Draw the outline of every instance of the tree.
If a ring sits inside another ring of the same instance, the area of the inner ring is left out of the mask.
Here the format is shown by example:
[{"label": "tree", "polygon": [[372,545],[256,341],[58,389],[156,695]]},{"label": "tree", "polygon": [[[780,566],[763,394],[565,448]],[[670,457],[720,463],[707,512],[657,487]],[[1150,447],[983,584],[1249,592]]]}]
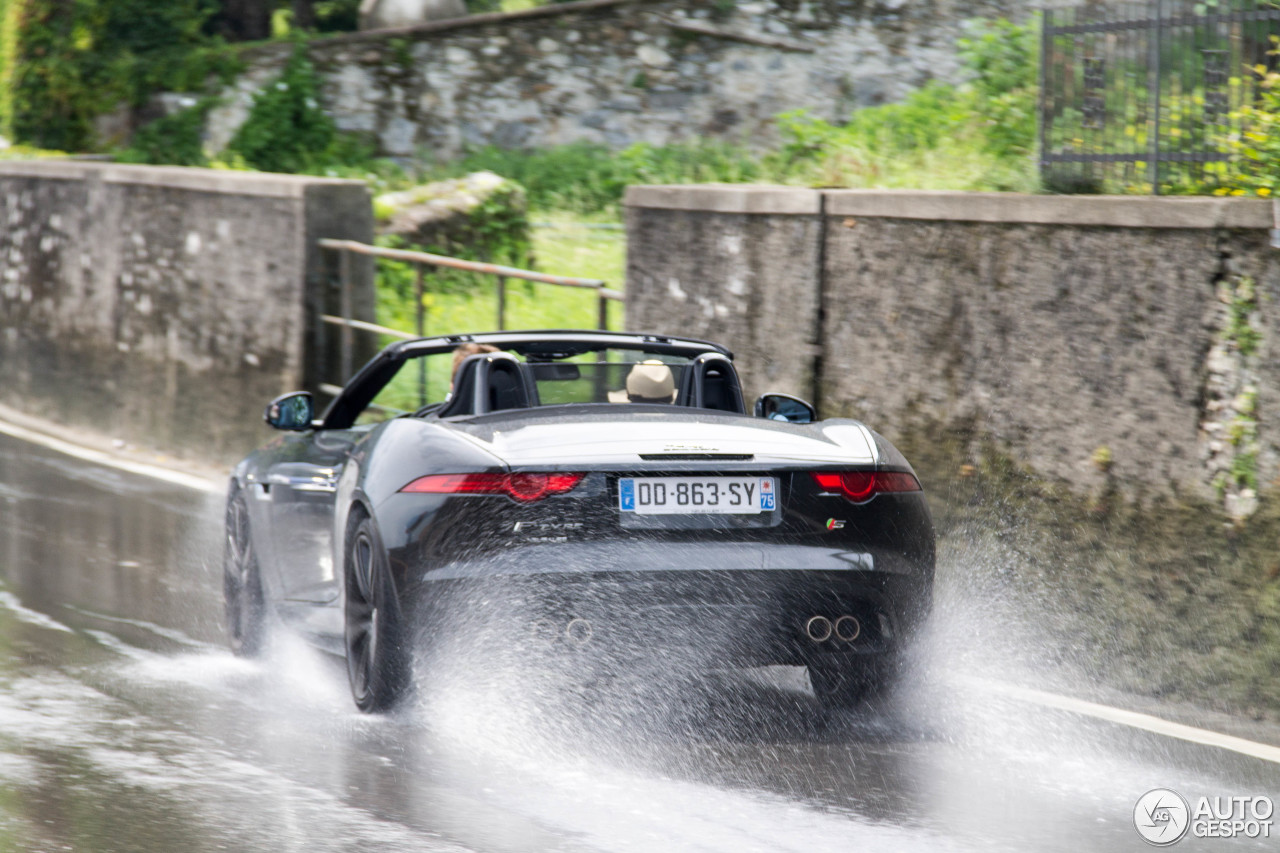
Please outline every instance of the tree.
[{"label": "tree", "polygon": [[275,3],[271,0],[222,0],[212,23],[214,32],[221,35],[229,41],[248,41],[268,39],[271,35],[271,16]]},{"label": "tree", "polygon": [[290,0],[293,14],[293,26],[302,29],[310,30],[315,28],[316,23],[315,0]]}]

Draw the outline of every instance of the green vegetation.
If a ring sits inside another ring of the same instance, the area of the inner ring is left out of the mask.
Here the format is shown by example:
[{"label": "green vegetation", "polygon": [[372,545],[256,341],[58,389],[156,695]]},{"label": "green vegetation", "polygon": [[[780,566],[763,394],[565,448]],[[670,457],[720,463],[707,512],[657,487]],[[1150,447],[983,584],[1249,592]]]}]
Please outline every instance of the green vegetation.
[{"label": "green vegetation", "polygon": [[[1225,495],[1229,487],[1259,491],[1258,458],[1259,454],[1257,396],[1257,388],[1251,385],[1246,385],[1230,404],[1235,413],[1227,425],[1227,439],[1232,449],[1232,455],[1228,471],[1218,476],[1214,484],[1221,495]],[[1239,276],[1228,279],[1220,285],[1220,295],[1227,300],[1225,325],[1220,334],[1225,341],[1234,346],[1242,359],[1244,369],[1248,368],[1261,343],[1261,331],[1253,324],[1259,308],[1256,281],[1250,276]]]},{"label": "green vegetation", "polygon": [[[509,279],[506,286],[505,327],[511,329],[564,328],[596,328],[598,301],[594,290],[573,289]],[[443,334],[497,329],[497,286],[494,277],[475,276],[471,290],[463,292],[456,290],[440,292],[429,290],[424,294],[425,330],[427,334]],[[390,286],[379,286],[377,316],[380,323],[395,329],[414,331],[416,320],[412,296],[412,277],[403,267],[388,276],[385,271],[393,262],[380,262],[383,273],[382,282],[395,282]],[[622,310],[620,302],[610,305],[610,328],[622,328]],[[408,280],[407,296],[398,289],[399,282]],[[428,276],[427,287],[432,287]]]},{"label": "green vegetation", "polygon": [[358,10],[361,0],[318,0],[314,3],[315,25],[317,32],[338,32],[355,30],[358,25]]},{"label": "green vegetation", "polygon": [[1252,324],[1252,319],[1258,310],[1256,286],[1252,277],[1244,276],[1238,279],[1230,293],[1228,324],[1225,332],[1226,338],[1234,343],[1242,355],[1247,357],[1253,355],[1261,342],[1261,332]]},{"label": "green vegetation", "polygon": [[[1231,118],[1239,122],[1240,130],[1222,140],[1231,156],[1224,182],[1218,194],[1249,194],[1265,197],[1273,196],[1280,188],[1280,73],[1269,69],[1263,64],[1250,69],[1257,79],[1258,95],[1256,103],[1243,105]],[[1273,42],[1280,42],[1280,37],[1272,36]]]},{"label": "green vegetation", "polygon": [[529,239],[529,224],[524,190],[517,184],[508,180],[499,191],[491,195],[468,215],[468,238],[465,246],[445,246],[454,254],[461,252],[473,253],[476,259],[525,268],[531,263],[531,247]]},{"label": "green vegetation", "polygon": [[190,166],[208,166],[209,161],[203,149],[201,137],[207,112],[216,104],[213,98],[204,98],[172,115],[155,120],[139,130],[135,135],[130,147],[119,153],[117,159],[122,162]]},{"label": "green vegetation", "polygon": [[[800,112],[778,117],[782,147],[762,152],[741,144],[703,140],[663,146],[639,144],[619,152],[586,143],[536,151],[476,150],[454,163],[420,167],[414,178],[430,180],[488,168],[526,186],[532,209],[595,213],[615,210],[625,186],[638,183],[757,182],[858,186],[957,187],[979,189],[1033,188],[1031,145],[1034,110],[1034,36],[1031,29],[1000,21],[977,28],[961,48],[972,82],[959,85],[934,83],[900,103],[855,111],[847,123],[837,125]],[[199,93],[210,73],[230,74],[236,67],[232,50],[207,34],[210,6],[203,0],[179,0],[154,15],[144,1],[60,3],[51,0],[23,0],[24,20],[0,42],[0,75],[13,55],[13,127],[19,139],[48,149],[87,150],[95,146],[93,119],[120,106],[140,104],[158,88]],[[383,187],[407,182],[408,175],[394,175],[373,161],[368,148],[337,133],[317,102],[318,84],[297,31],[298,47],[281,79],[258,95],[251,116],[226,152],[194,152],[193,135],[206,102],[195,113],[169,117],[143,132],[123,157],[131,161],[194,164],[214,156],[260,169],[345,174],[374,172]],[[350,0],[315,4],[317,30],[353,24],[356,4]],[[0,0],[0,13],[15,18],[18,0]],[[0,123],[5,122],[5,102],[0,100]]]},{"label": "green vegetation", "polygon": [[19,28],[21,9],[19,0],[0,0],[0,136],[9,138],[12,134],[14,79],[17,57]]},{"label": "green vegetation", "polygon": [[[591,218],[595,224],[617,224],[619,200],[628,185],[649,183],[776,182],[803,185],[1031,189],[1035,186],[1031,149],[1034,136],[1034,35],[1030,29],[1002,21],[976,29],[962,47],[973,82],[962,85],[933,83],[900,103],[859,110],[844,124],[832,124],[798,111],[778,117],[783,144],[773,151],[758,151],[741,144],[707,140],[661,146],[639,143],[619,152],[584,143],[525,152],[484,147],[448,164],[398,165],[372,157],[369,148],[336,132],[318,104],[319,84],[301,38],[281,78],[258,94],[250,116],[222,157],[232,163],[266,170],[304,172],[366,179],[377,193],[489,169],[523,186],[534,217],[563,227],[534,229],[533,265],[546,272],[603,279],[617,288],[623,280],[623,235],[604,229],[566,227],[572,219]],[[454,330],[492,326],[496,314],[493,279],[439,271],[426,278],[427,328]],[[508,292],[508,325],[594,326],[596,306],[592,294],[513,283]],[[202,163],[197,137],[202,103],[143,130],[122,158],[137,162]],[[406,264],[380,262],[380,320],[385,324],[412,329],[414,272]],[[530,259],[528,246],[501,246],[482,235],[467,248],[453,244],[423,249],[522,266]],[[487,225],[493,237],[511,232],[512,223],[495,220]]]},{"label": "green vegetation", "polygon": [[604,280],[613,288],[620,289],[624,281],[626,240],[621,226],[611,219],[604,217],[583,217],[565,212],[552,212],[539,215],[539,222],[532,230],[534,256],[539,269],[554,274]]},{"label": "green vegetation", "polygon": [[618,152],[599,145],[581,143],[527,151],[484,147],[454,162],[427,169],[427,179],[443,179],[481,170],[491,170],[524,185],[532,209],[597,213],[615,210],[627,185],[649,183],[745,182],[773,179],[759,157],[744,147],[711,140],[660,146],[638,143]]},{"label": "green vegetation", "polygon": [[974,37],[961,41],[961,55],[972,82],[960,85],[935,81],[908,95],[902,102],[857,110],[845,125],[834,125],[800,110],[779,116],[779,126],[785,140],[779,165],[788,181],[825,186],[1035,191],[1039,184],[1034,162],[1036,99],[1036,41],[1034,28],[1000,20],[975,27]]},{"label": "green vegetation", "polygon": [[318,104],[319,82],[313,66],[307,56],[304,42],[299,40],[279,79],[256,95],[249,115],[229,144],[228,151],[243,158],[245,163],[258,170],[280,172],[306,172],[332,158],[336,135],[332,120]]},{"label": "green vegetation", "polygon": [[1018,26],[1004,19],[977,27],[974,37],[960,40],[961,56],[974,76],[970,88],[973,111],[983,125],[983,148],[995,157],[1028,157],[1034,153],[1037,127],[1038,65],[1037,34],[1031,26]]},{"label": "green vegetation", "polygon": [[9,67],[5,116],[17,140],[43,148],[77,151],[90,150],[97,144],[94,119],[119,108],[140,105],[155,91],[199,91],[211,76],[227,78],[240,69],[233,56],[219,40],[209,38],[201,31],[209,12],[203,0],[174,0],[160,5],[142,0],[67,3],[52,0],[6,0],[3,62]]},{"label": "green vegetation", "polygon": [[[374,217],[390,239],[399,240],[412,238],[417,248],[439,254],[453,255],[469,259],[517,266],[529,263],[529,225],[525,192],[519,184],[490,172],[481,172],[458,179],[417,186],[399,192],[373,197]],[[425,221],[414,221],[405,231],[406,223],[396,221],[401,214],[424,205],[437,208],[436,214],[450,213]]]},{"label": "green vegetation", "polygon": [[489,147],[474,151],[458,161],[428,170],[431,178],[451,177],[486,168],[519,182],[527,189],[532,209],[598,213],[615,211],[626,185],[651,183],[758,182],[827,186],[1035,191],[1036,40],[1033,28],[1002,20],[974,27],[974,36],[962,43],[962,57],[972,82],[959,85],[934,82],[908,96],[903,102],[856,110],[845,124],[833,124],[801,110],[780,115],[776,120],[783,144],[773,151],[759,151],[740,144],[709,140],[660,146],[640,143],[617,152],[598,145],[580,144],[530,151],[513,151]]},{"label": "green vegetation", "polygon": [[[624,272],[625,235],[608,222],[584,222],[567,213],[551,214],[546,222],[531,229],[533,268],[550,274],[603,280],[613,289],[621,289]],[[494,277],[427,268],[424,277],[425,328],[429,334],[479,330],[497,328],[497,283]],[[597,324],[598,301],[595,292],[513,280],[506,282],[506,328],[594,328]],[[414,306],[415,272],[411,264],[384,260],[378,262],[378,321],[385,326],[410,331],[416,328],[416,310]],[[610,328],[622,328],[622,304],[613,302],[610,307]]]},{"label": "green vegetation", "polygon": [[[407,246],[400,235],[381,236],[377,241],[379,245],[392,248],[407,248],[471,260],[524,268],[532,266],[530,231],[523,190],[511,181],[504,181],[495,188],[485,189],[489,194],[464,216],[456,216],[431,231],[429,237],[418,236],[426,245]],[[439,331],[463,331],[464,327],[453,325],[441,329],[432,319],[448,317],[451,323],[472,313],[469,303],[476,301],[478,294],[495,294],[496,279],[492,276],[444,268],[426,267],[424,271],[424,307],[427,311],[427,325]],[[378,317],[383,324],[407,330],[415,327],[416,264],[381,258],[378,262]],[[494,305],[486,323],[477,328],[489,327],[495,323],[496,309]],[[424,200],[411,193],[410,199],[414,204]],[[532,285],[521,284],[526,295]]]}]

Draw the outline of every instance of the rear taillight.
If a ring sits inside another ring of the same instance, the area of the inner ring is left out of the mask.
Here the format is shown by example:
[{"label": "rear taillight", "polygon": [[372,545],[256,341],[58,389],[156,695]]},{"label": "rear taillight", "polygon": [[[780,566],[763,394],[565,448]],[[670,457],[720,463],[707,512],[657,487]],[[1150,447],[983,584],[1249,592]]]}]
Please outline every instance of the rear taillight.
[{"label": "rear taillight", "polygon": [[400,491],[406,493],[494,495],[505,495],[515,500],[526,503],[536,501],[551,495],[566,493],[576,487],[585,475],[580,473],[468,473],[464,474],[440,474],[421,477],[404,486]]},{"label": "rear taillight", "polygon": [[862,503],[881,493],[891,493],[920,491],[921,487],[915,476],[906,472],[864,471],[846,471],[842,472],[812,472],[813,479],[824,492],[838,493],[855,503]]}]

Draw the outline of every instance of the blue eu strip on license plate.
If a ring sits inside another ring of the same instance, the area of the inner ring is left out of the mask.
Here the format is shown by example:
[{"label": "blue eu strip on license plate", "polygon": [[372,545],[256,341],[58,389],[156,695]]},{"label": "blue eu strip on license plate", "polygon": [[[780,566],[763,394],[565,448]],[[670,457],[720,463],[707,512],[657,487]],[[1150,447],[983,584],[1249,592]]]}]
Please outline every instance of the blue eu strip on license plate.
[{"label": "blue eu strip on license plate", "polygon": [[623,479],[620,482],[619,494],[620,492],[620,507],[622,511],[635,511],[635,479]]},{"label": "blue eu strip on license plate", "polygon": [[775,511],[777,507],[777,483],[774,477],[742,476],[738,477],[654,477],[620,478],[619,483],[619,511],[647,515],[710,514],[758,514]]}]

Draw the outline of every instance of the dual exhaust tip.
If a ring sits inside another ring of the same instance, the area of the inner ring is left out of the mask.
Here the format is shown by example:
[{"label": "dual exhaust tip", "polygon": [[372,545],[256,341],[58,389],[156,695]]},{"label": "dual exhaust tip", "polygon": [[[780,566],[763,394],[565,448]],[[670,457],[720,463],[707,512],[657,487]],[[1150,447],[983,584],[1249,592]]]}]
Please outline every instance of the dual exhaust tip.
[{"label": "dual exhaust tip", "polygon": [[564,633],[565,638],[572,644],[578,646],[582,646],[588,643],[592,638],[594,633],[592,625],[589,620],[582,618],[574,618],[568,622],[565,628]]},{"label": "dual exhaust tip", "polygon": [[573,618],[567,624],[558,621],[545,618],[541,618],[533,622],[529,627],[529,638],[544,642],[551,642],[561,639],[575,646],[584,646],[592,640],[594,635],[594,629],[592,624],[589,620],[582,618]]},{"label": "dual exhaust tip", "polygon": [[[845,614],[833,620],[821,615],[812,616],[805,624],[806,635],[815,643],[824,643],[833,637],[848,644],[854,641],[861,635],[861,625],[858,619],[851,615]],[[575,646],[583,646],[590,642],[595,634],[592,624],[589,620],[579,617],[569,621],[565,627],[563,634],[566,640]]]},{"label": "dual exhaust tip", "polygon": [[816,643],[823,643],[834,637],[846,643],[855,641],[861,635],[861,624],[856,617],[846,614],[833,620],[821,615],[815,615],[808,620],[805,625],[805,631],[810,640]]}]

